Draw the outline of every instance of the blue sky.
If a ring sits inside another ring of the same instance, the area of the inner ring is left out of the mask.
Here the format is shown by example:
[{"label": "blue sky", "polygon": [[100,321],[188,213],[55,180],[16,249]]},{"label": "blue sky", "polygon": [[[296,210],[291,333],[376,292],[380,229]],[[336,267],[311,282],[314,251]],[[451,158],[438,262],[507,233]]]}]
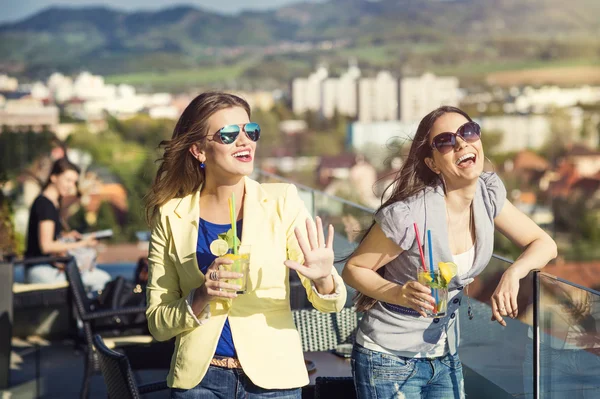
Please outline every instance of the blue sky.
[{"label": "blue sky", "polygon": [[[187,4],[204,8],[223,13],[235,13],[245,9],[266,9],[278,7],[287,4],[300,2],[303,0],[260,0],[256,1],[248,0],[184,0],[180,2],[171,0],[73,0],[0,0],[0,22],[10,22],[24,18],[43,9],[54,5],[61,6],[75,6],[80,7],[94,5],[102,5],[127,10],[145,10],[158,9],[179,4]],[[321,0],[307,0],[312,2]]]}]

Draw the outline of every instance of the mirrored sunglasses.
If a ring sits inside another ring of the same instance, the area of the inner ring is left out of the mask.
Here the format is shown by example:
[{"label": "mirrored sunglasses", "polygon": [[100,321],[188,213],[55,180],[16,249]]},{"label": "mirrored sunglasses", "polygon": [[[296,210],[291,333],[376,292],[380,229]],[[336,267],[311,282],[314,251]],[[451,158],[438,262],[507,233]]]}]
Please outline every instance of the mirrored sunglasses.
[{"label": "mirrored sunglasses", "polygon": [[223,144],[231,144],[235,142],[242,129],[243,129],[249,139],[255,142],[259,140],[261,131],[260,127],[257,123],[251,122],[245,124],[240,127],[240,125],[228,125],[223,127],[216,132],[218,134],[220,139]]}]

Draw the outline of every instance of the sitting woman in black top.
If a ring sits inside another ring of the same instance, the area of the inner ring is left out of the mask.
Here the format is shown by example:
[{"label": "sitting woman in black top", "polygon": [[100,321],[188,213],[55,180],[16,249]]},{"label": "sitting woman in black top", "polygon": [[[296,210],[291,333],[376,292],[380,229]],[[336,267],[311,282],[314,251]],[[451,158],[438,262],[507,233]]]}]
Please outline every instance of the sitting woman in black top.
[{"label": "sitting woman in black top", "polygon": [[[62,233],[62,225],[59,211],[61,198],[74,192],[76,188],[76,183],[79,177],[79,168],[66,158],[61,158],[54,163],[48,180],[42,189],[42,193],[34,201],[31,208],[28,228],[26,258],[33,258],[47,256],[59,256],[66,255],[71,251],[86,247],[94,247],[98,242],[92,237],[82,239],[81,234],[76,231]],[[49,264],[36,264],[26,270],[26,279],[28,283],[51,283],[65,281],[65,274],[60,268]],[[110,275],[104,271],[96,268],[89,268],[92,270],[82,270],[82,279],[84,284],[94,290],[100,290],[110,279]],[[63,239],[77,240],[69,242]]]}]

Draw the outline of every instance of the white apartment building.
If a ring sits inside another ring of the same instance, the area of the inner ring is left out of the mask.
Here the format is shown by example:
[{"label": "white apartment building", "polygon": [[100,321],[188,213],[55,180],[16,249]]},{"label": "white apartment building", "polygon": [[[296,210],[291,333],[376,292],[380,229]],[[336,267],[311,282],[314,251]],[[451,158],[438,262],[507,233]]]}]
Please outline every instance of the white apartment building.
[{"label": "white apartment building", "polygon": [[375,78],[363,78],[359,80],[358,89],[358,119],[362,122],[398,120],[398,103],[399,93],[398,80],[388,71],[380,71]]},{"label": "white apartment building", "polygon": [[324,80],[323,85],[322,110],[323,115],[328,118],[332,118],[336,110],[340,114],[351,117],[356,117],[358,113],[358,83],[361,73],[355,62],[351,62],[348,69],[338,78],[328,78]]},{"label": "white apartment building", "polygon": [[326,68],[321,67],[307,78],[296,78],[292,83],[292,102],[294,112],[299,115],[307,111],[320,112],[325,118],[331,118],[336,111],[340,114],[355,118],[362,122],[401,120],[405,122],[417,121],[432,110],[441,105],[458,106],[460,95],[458,78],[452,77],[440,77],[427,73],[419,77],[406,77],[399,80],[389,71],[379,71],[375,77],[361,77],[361,72],[355,63],[351,62],[348,69],[339,77],[330,77]]},{"label": "white apartment building", "polygon": [[482,128],[482,135],[486,135],[486,131],[502,133],[502,140],[494,150],[497,152],[514,152],[526,149],[539,149],[547,142],[551,134],[551,128],[550,119],[544,115],[504,115],[500,116],[490,116],[477,119]]},{"label": "white apartment building", "polygon": [[515,111],[520,112],[545,112],[552,108],[559,108],[572,107],[581,104],[594,104],[600,102],[600,87],[585,86],[574,88],[561,88],[557,86],[544,86],[540,88],[534,88],[527,85],[515,99],[514,104]]},{"label": "white apartment building", "polygon": [[459,102],[459,82],[457,77],[438,77],[430,73],[426,73],[419,77],[405,77],[400,80],[400,119],[407,122],[414,121],[418,121],[434,109],[442,105],[458,106]]},{"label": "white apartment building", "polygon": [[0,108],[0,126],[5,126],[10,129],[28,129],[41,130],[45,128],[54,130],[59,123],[59,109],[55,106],[44,106],[41,101],[31,98],[24,98],[17,100],[7,100],[2,108]]},{"label": "white apartment building", "polygon": [[293,112],[297,114],[301,114],[307,111],[311,111],[316,112],[321,110],[322,100],[322,86],[323,82],[329,75],[327,68],[323,66],[321,66],[307,78],[297,78],[292,81],[292,94]]}]

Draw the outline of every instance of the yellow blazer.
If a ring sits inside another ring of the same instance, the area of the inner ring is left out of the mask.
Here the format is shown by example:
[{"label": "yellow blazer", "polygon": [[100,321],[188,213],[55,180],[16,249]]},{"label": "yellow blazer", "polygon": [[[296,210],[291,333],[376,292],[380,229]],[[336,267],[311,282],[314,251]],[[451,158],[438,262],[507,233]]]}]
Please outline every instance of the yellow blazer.
[{"label": "yellow blazer", "polygon": [[[211,300],[210,305],[210,317],[200,326],[188,311],[186,299],[190,292],[204,283],[204,275],[200,272],[196,257],[199,218],[201,214],[199,203],[199,191],[186,197],[173,199],[163,205],[153,225],[150,243],[147,294],[148,305],[146,313],[150,332],[159,342],[177,337],[167,382],[170,387],[189,389],[198,385],[206,373],[215,351],[225,320],[229,318],[233,339],[239,360],[245,372],[255,385],[268,389],[287,389],[306,385],[309,381],[303,358],[300,338],[293,322],[289,299],[288,268],[283,264],[287,258],[303,263],[303,256],[294,234],[294,227],[299,226],[306,235],[305,220],[309,215],[293,184],[261,184],[246,177],[243,210],[244,217],[241,241],[242,245],[251,245],[251,253],[248,292],[233,299]],[[310,301],[321,312],[336,312],[342,309],[346,300],[346,291],[342,279],[333,269],[333,276],[339,296],[321,297],[313,291],[310,280],[300,276]]]}]

